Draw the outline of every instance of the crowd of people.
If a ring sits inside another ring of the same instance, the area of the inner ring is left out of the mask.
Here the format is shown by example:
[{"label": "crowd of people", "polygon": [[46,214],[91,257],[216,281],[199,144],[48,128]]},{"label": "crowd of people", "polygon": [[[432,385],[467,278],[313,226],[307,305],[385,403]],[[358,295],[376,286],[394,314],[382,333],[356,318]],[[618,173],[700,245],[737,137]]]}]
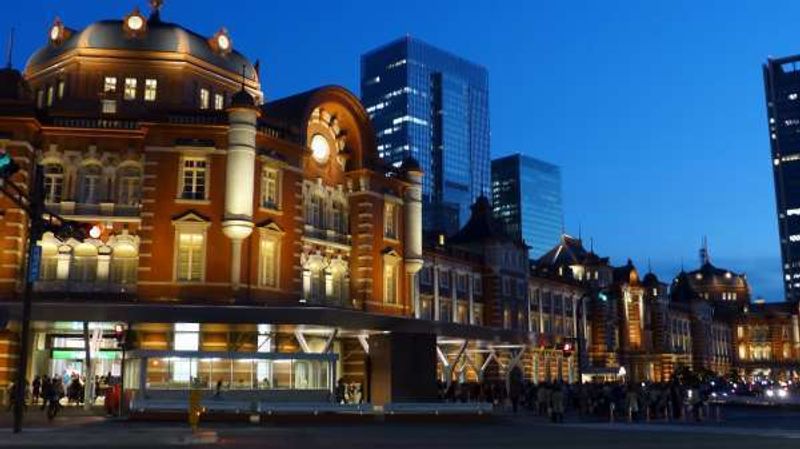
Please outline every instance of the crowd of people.
[{"label": "crowd of people", "polygon": [[704,411],[713,395],[711,382],[682,382],[677,379],[664,383],[602,382],[568,384],[562,381],[554,381],[534,383],[521,379],[521,373],[512,373],[507,381],[457,382],[438,384],[440,400],[447,402],[487,402],[499,409],[509,408],[514,414],[521,408],[555,422],[562,422],[566,411],[585,419],[618,419],[623,420],[668,419],[672,420],[685,419],[699,420],[708,416],[708,411]]},{"label": "crowd of people", "polygon": [[[62,400],[66,398],[67,405],[83,405],[85,398],[86,378],[74,372],[58,376],[39,375],[35,376],[32,382],[25,381],[25,405],[41,406],[41,410],[47,410],[55,414],[62,405]],[[94,385],[94,397],[104,396],[113,381],[110,373],[104,376],[97,376],[93,379]],[[15,402],[17,391],[15,384],[11,383],[8,387],[8,409],[10,410]]]}]

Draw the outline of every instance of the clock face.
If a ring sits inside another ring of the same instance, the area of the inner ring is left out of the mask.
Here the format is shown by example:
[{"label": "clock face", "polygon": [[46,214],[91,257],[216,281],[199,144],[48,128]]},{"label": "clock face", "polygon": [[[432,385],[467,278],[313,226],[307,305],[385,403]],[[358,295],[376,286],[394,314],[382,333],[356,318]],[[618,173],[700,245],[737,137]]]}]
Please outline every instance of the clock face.
[{"label": "clock face", "polygon": [[330,154],[330,145],[327,139],[323,135],[319,134],[313,135],[311,140],[310,147],[312,151],[312,156],[318,163],[322,163],[326,162]]},{"label": "clock face", "polygon": [[141,30],[144,25],[144,21],[142,17],[138,15],[131,15],[127,20],[127,25],[130,30],[137,31]]},{"label": "clock face", "polygon": [[230,47],[230,40],[226,35],[222,34],[218,36],[217,40],[217,44],[220,50],[227,51]]},{"label": "clock face", "polygon": [[61,32],[61,28],[57,25],[55,25],[51,28],[50,33],[50,40],[55,41],[59,39]]}]

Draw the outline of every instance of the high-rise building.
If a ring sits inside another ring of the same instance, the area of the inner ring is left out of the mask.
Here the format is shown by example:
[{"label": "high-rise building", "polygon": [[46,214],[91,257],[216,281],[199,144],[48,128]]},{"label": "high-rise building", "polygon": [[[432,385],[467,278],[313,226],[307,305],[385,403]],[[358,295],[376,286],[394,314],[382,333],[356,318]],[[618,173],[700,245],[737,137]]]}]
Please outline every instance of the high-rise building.
[{"label": "high-rise building", "polygon": [[787,299],[792,300],[800,299],[800,55],[777,59],[769,59],[763,67],[775,189],[785,291]]},{"label": "high-rise building", "polygon": [[506,227],[506,232],[513,236],[524,239],[531,248],[530,253],[531,257],[538,258],[555,245],[563,231],[563,218],[560,167],[522,154],[515,154],[493,160],[491,165],[492,177],[492,197],[494,216]]},{"label": "high-rise building", "polygon": [[361,56],[361,97],[371,118],[377,137],[379,153],[384,160],[396,166],[409,156],[417,159],[424,173],[423,188],[423,226],[424,230],[443,231],[451,235],[469,218],[469,205],[482,193],[487,193],[490,178],[488,88],[488,74],[485,68],[410,37],[403,37],[371,51]]}]

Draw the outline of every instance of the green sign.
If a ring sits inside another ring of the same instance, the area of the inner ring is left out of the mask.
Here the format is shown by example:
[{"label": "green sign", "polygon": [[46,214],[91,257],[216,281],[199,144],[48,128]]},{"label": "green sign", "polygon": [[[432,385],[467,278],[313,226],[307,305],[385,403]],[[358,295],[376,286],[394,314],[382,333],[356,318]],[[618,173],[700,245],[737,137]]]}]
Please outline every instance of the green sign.
[{"label": "green sign", "polygon": [[[85,360],[85,351],[77,350],[57,350],[52,350],[51,359],[56,360]],[[92,356],[95,357],[93,358],[107,360],[115,360],[121,358],[120,352],[114,350],[106,351],[102,350]]]}]

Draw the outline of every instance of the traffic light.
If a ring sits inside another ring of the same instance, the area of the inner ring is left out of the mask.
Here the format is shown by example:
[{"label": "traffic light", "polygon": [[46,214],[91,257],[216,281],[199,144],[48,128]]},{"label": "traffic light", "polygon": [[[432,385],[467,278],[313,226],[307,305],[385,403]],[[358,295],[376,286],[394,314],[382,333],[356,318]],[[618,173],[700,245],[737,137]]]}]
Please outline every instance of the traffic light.
[{"label": "traffic light", "polygon": [[562,350],[563,354],[567,357],[570,357],[575,351],[576,347],[575,340],[573,339],[566,339],[563,344],[562,346]]},{"label": "traffic light", "polygon": [[125,325],[121,323],[117,323],[114,328],[114,333],[118,348],[123,349],[129,349],[131,346],[133,341],[132,337],[132,333]]},{"label": "traffic light", "polygon": [[0,149],[0,179],[7,179],[20,170],[18,165],[11,156],[5,149]]}]

